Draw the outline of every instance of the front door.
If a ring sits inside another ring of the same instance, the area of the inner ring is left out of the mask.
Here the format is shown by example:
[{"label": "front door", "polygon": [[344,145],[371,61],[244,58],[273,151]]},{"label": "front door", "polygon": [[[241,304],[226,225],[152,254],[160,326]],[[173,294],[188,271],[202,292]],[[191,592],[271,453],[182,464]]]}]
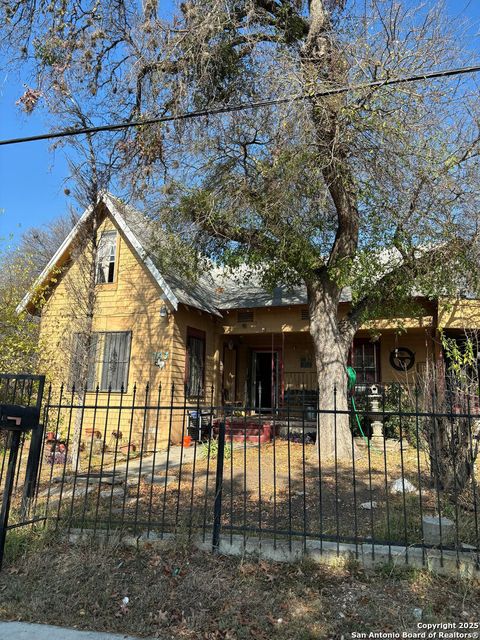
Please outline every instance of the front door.
[{"label": "front door", "polygon": [[278,406],[278,393],[279,365],[278,352],[274,351],[254,351],[252,354],[252,384],[253,406],[257,411],[265,413],[272,413]]}]

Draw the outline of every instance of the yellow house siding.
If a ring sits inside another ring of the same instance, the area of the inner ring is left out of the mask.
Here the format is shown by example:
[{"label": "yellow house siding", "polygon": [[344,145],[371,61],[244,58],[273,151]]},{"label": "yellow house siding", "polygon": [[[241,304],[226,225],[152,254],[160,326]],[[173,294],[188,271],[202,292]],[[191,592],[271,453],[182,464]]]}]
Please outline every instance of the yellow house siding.
[{"label": "yellow house siding", "polygon": [[223,333],[230,335],[249,334],[262,334],[267,335],[272,333],[289,332],[308,332],[309,328],[308,320],[302,319],[302,307],[298,306],[293,307],[272,307],[252,309],[253,315],[253,322],[242,322],[238,320],[238,310],[225,311],[223,315],[222,325]]},{"label": "yellow house siding", "polygon": [[[173,413],[172,436],[173,441],[179,441],[186,427],[183,420],[185,411],[184,407],[194,408],[198,405],[210,405],[212,398],[212,386],[214,391],[213,401],[215,405],[219,400],[218,375],[219,359],[217,323],[214,317],[207,313],[181,305],[173,315],[174,319],[172,326],[172,347],[170,384],[174,383],[174,403],[177,408]],[[205,362],[204,393],[201,398],[194,397],[184,398],[184,392],[186,365],[187,331],[189,327],[205,333]]]},{"label": "yellow house siding", "polygon": [[[414,382],[416,375],[422,371],[423,366],[427,361],[433,357],[434,346],[432,342],[430,330],[415,330],[411,329],[406,332],[399,335],[393,331],[385,331],[381,333],[380,340],[380,369],[381,381],[384,383],[401,383]],[[398,371],[391,366],[390,361],[390,353],[396,348],[405,347],[411,350],[415,356],[415,364],[409,371],[405,372]],[[359,333],[357,337],[368,336],[366,333]]]},{"label": "yellow house siding", "polygon": [[[145,405],[145,384],[150,383],[150,404],[157,399],[159,384],[163,387],[162,398],[170,384],[171,354],[163,370],[154,365],[154,352],[171,352],[174,319],[171,314],[166,318],[160,317],[160,309],[163,304],[158,286],[138,259],[124,236],[118,232],[115,282],[97,285],[94,317],[92,327],[93,332],[131,331],[132,336],[127,390],[122,399],[124,408],[119,426],[111,413],[109,423],[109,431],[120,429],[124,435],[129,431],[133,415],[133,428],[135,440],[139,439],[139,431],[143,429],[144,411],[139,408],[130,411],[126,408],[132,405],[134,384],[138,385],[135,406]],[[78,263],[72,263],[63,275],[42,310],[40,333],[44,364],[54,384],[68,383],[72,336],[78,329],[77,316],[79,311],[73,290],[81,275]],[[84,429],[93,426],[94,411],[87,410],[84,417]],[[95,428],[103,429],[102,422],[105,418],[105,410],[99,410],[95,416]],[[150,434],[156,418],[155,412],[147,412],[146,427]],[[99,233],[116,228],[107,217],[100,226]],[[105,406],[108,401],[108,392],[99,392],[97,404]],[[110,405],[118,404],[121,393],[111,393]],[[87,404],[95,401],[95,393],[89,392],[86,399]]]},{"label": "yellow house siding", "polygon": [[[231,310],[223,312],[222,328],[224,333],[228,335],[247,335],[279,333],[309,333],[309,321],[304,319],[304,314],[307,310],[306,306],[299,305],[288,307],[272,307],[249,309],[253,314],[253,322],[239,322],[238,310]],[[366,323],[361,329],[371,330],[408,329],[414,329],[432,326],[433,320],[431,311],[426,310],[424,317],[404,317],[396,319],[382,319]],[[341,303],[338,316],[343,317],[349,310],[349,303]],[[480,324],[480,303],[479,301],[478,316],[478,321]]]},{"label": "yellow house siding", "polygon": [[438,307],[438,322],[439,328],[448,329],[480,329],[480,300],[456,299],[458,300],[440,300]]}]

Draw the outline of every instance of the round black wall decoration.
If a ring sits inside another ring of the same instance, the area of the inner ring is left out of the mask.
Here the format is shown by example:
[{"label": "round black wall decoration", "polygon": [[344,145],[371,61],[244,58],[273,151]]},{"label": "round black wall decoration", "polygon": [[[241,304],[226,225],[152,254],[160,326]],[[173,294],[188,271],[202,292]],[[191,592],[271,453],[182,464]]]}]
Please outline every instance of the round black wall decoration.
[{"label": "round black wall decoration", "polygon": [[399,347],[392,350],[390,354],[389,360],[391,365],[395,370],[404,372],[410,370],[413,366],[415,362],[415,356],[414,352],[409,349],[405,347]]}]

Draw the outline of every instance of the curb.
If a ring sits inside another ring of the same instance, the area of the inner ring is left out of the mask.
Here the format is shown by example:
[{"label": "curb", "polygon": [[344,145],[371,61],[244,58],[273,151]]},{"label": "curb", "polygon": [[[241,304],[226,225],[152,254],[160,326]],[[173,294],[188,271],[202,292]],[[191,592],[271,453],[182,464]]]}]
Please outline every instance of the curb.
[{"label": "curb", "polygon": [[[221,534],[218,554],[241,557],[250,556],[277,562],[290,563],[299,562],[305,558],[309,558],[320,564],[334,565],[355,561],[368,568],[390,565],[400,568],[425,569],[436,574],[480,581],[480,567],[477,562],[476,552],[445,550],[415,547],[362,544],[339,543],[314,539],[310,540],[275,541],[269,538],[245,538],[241,535]],[[93,538],[134,548],[157,547],[167,546],[179,538],[173,533],[158,534],[152,531],[142,533],[137,536],[121,535],[118,531],[84,530],[72,529],[68,537],[69,542],[74,543]],[[204,541],[201,535],[191,537],[193,544],[201,551],[212,552],[211,540]]]}]

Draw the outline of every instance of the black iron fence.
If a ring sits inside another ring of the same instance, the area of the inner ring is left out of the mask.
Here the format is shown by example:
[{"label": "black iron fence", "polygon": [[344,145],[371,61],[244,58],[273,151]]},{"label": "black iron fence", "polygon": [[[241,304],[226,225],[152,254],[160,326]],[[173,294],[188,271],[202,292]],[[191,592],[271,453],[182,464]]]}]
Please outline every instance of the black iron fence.
[{"label": "black iron fence", "polygon": [[[300,395],[277,410],[256,412],[250,407],[216,405],[214,389],[193,400],[173,386],[167,389],[144,387],[122,392],[87,392],[73,388],[47,389],[42,412],[44,431],[38,463],[34,494],[30,499],[28,521],[49,522],[68,531],[125,532],[135,536],[163,537],[169,534],[199,536],[216,547],[221,538],[247,545],[251,539],[307,547],[313,540],[319,545],[349,543],[358,552],[360,545],[368,545],[374,555],[378,546],[412,548],[469,551],[480,566],[479,507],[478,491],[480,418],[477,400],[465,396],[425,397],[399,389],[364,393],[346,401],[336,395],[325,403]],[[14,522],[22,523],[21,509],[23,490],[31,472],[31,435],[23,434],[12,504]],[[0,489],[4,480],[9,444],[4,439],[0,456]]]},{"label": "black iron fence", "polygon": [[[26,374],[16,375],[0,374],[0,447],[3,454],[0,469],[0,490],[2,495],[0,513],[0,569],[2,567],[7,530],[39,522],[35,517],[30,518],[31,505],[36,493],[41,448],[43,443],[43,428],[40,423],[45,377]],[[17,467],[18,458],[22,459],[24,448],[26,464],[24,476],[21,483],[21,499],[17,501],[16,510],[17,519],[12,521],[10,509],[14,490],[18,490],[20,466]],[[28,447],[24,446],[28,437]]]}]

